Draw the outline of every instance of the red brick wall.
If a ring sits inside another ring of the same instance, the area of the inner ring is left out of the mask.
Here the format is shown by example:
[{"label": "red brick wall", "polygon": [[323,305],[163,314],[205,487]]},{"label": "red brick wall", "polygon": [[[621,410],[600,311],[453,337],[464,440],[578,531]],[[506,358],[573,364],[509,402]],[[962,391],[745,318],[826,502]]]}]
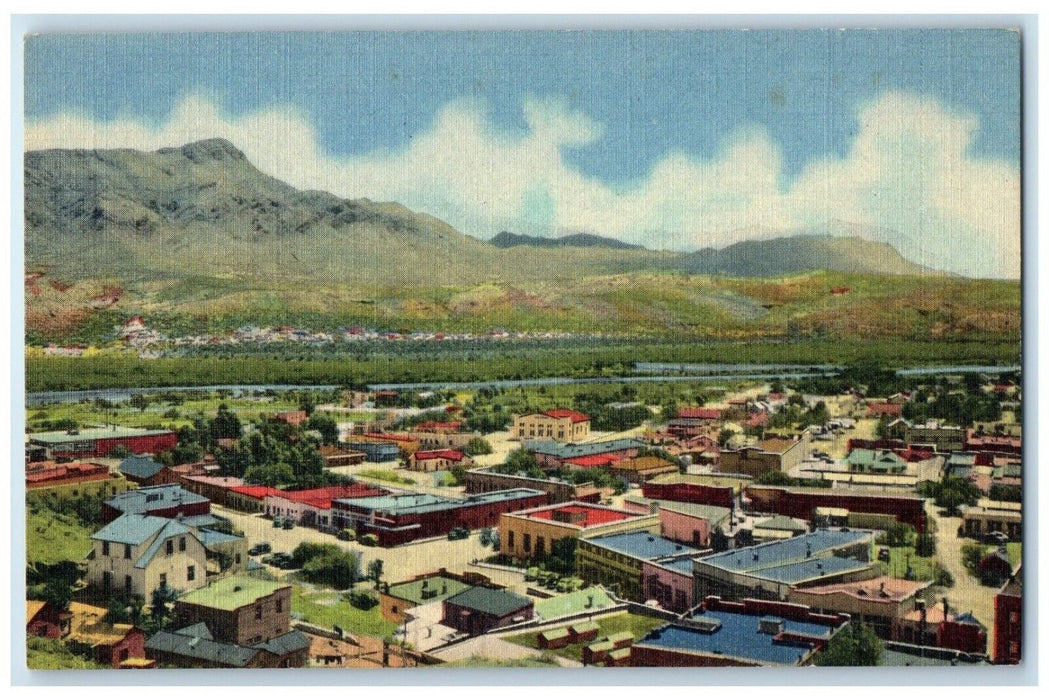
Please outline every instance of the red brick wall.
[{"label": "red brick wall", "polygon": [[742,660],[724,657],[685,653],[673,650],[635,645],[631,648],[630,663],[631,667],[751,667],[760,665],[756,663],[749,663]]},{"label": "red brick wall", "polygon": [[729,487],[710,486],[693,484],[658,484],[644,483],[642,487],[642,494],[647,498],[666,500],[697,504],[718,506],[732,509],[733,505],[733,489]]},{"label": "red brick wall", "polygon": [[[994,638],[993,661],[997,664],[1019,664],[1021,657],[1022,633],[1022,599],[1018,596],[998,594],[995,599]],[[1011,622],[1011,617],[1015,617],[1015,622]]]}]

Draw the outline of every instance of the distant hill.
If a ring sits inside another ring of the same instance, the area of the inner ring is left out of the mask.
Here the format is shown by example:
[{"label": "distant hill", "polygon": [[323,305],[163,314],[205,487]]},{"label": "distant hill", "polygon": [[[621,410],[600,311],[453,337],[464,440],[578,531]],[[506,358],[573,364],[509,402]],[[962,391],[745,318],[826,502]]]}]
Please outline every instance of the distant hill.
[{"label": "distant hill", "polygon": [[491,239],[489,243],[499,248],[508,248],[520,246],[527,246],[547,248],[575,247],[582,248],[604,248],[618,250],[646,250],[643,246],[630,244],[616,239],[586,233],[572,234],[554,238],[539,237],[502,231]]},{"label": "distant hill", "polygon": [[760,240],[747,240],[720,249],[706,248],[684,256],[676,262],[681,270],[696,274],[736,277],[774,277],[818,270],[839,272],[896,275],[923,275],[930,271],[907,260],[891,245],[872,241],[856,236],[843,237],[838,236],[801,234]]}]

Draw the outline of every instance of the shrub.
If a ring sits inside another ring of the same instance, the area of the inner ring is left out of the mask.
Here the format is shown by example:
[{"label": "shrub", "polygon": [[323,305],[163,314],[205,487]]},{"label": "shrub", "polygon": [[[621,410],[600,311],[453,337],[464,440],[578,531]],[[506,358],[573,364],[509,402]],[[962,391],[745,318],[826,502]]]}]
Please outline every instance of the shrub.
[{"label": "shrub", "polygon": [[375,535],[370,533],[359,537],[358,541],[363,545],[368,546],[378,546],[378,537]]},{"label": "shrub", "polygon": [[379,599],[374,594],[362,589],[363,590],[354,590],[348,593],[343,597],[355,607],[361,610],[369,610],[379,604]]},{"label": "shrub", "polygon": [[347,528],[339,531],[337,535],[337,538],[342,541],[353,541],[356,537],[355,530]]}]

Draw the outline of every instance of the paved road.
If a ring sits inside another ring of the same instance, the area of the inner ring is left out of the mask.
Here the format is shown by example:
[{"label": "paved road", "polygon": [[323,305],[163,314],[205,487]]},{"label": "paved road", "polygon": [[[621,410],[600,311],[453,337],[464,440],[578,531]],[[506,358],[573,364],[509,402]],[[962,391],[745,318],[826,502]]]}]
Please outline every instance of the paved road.
[{"label": "paved road", "polygon": [[940,589],[954,609],[963,612],[972,612],[976,618],[988,628],[989,638],[993,628],[994,608],[993,600],[997,589],[980,585],[978,581],[969,575],[962,563],[961,552],[962,545],[972,540],[958,537],[957,532],[962,522],[961,518],[940,516],[939,511],[931,499],[926,501],[926,512],[936,523],[937,530],[935,534],[937,551],[936,555],[942,566],[954,577],[955,586],[945,589]]}]

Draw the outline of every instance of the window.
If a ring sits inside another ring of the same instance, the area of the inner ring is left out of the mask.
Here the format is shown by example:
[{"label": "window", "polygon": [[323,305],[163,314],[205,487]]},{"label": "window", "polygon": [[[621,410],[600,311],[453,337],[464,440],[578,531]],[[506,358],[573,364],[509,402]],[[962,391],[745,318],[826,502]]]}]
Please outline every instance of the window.
[{"label": "window", "polygon": [[392,614],[396,614],[399,612],[397,606],[392,606],[391,609]]},{"label": "window", "polygon": [[167,577],[166,573],[161,573],[159,576],[159,582],[161,587],[166,587],[167,583]]},{"label": "window", "polygon": [[174,552],[174,541],[169,539],[166,543],[166,551],[167,555],[172,555]]},{"label": "window", "polygon": [[508,548],[512,550],[514,548],[515,540],[515,535],[514,531],[509,531],[507,537],[507,542]]},{"label": "window", "polygon": [[131,592],[133,588],[132,576],[126,574],[125,579],[125,589],[127,592]]},{"label": "window", "polygon": [[109,541],[102,541],[102,556],[109,556],[110,552]]},{"label": "window", "polygon": [[78,490],[74,489],[72,492],[73,497],[75,497],[79,496],[79,494]]},{"label": "window", "polygon": [[275,606],[276,612],[282,612],[283,608],[283,602],[279,597],[275,602]]},{"label": "window", "polygon": [[256,605],[255,614],[255,619],[257,620],[261,620],[262,618],[262,609],[261,605],[257,606]]},{"label": "window", "polygon": [[124,549],[124,558],[129,560],[132,556],[132,549],[130,544],[125,544]]},{"label": "window", "polygon": [[179,551],[181,552],[185,552],[186,550],[186,538],[184,537],[180,537],[179,540]]},{"label": "window", "polygon": [[523,538],[523,547],[525,552],[531,552],[531,535],[526,533]]},{"label": "window", "polygon": [[236,552],[235,557],[235,563],[239,565],[240,563],[241,565],[241,554]]},{"label": "window", "polygon": [[189,565],[187,569],[187,581],[195,581],[195,565]]}]

